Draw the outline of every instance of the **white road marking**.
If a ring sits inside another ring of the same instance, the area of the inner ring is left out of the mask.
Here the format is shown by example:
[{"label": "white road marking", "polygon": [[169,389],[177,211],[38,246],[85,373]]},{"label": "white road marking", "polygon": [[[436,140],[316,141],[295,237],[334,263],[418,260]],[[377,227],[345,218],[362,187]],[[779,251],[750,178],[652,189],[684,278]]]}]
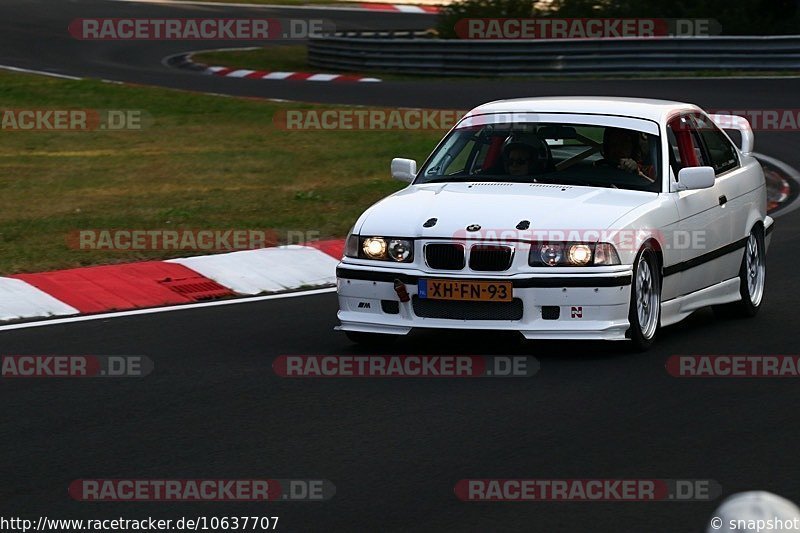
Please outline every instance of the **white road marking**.
[{"label": "white road marking", "polygon": [[0,69],[5,70],[22,73],[42,75],[59,78],[73,80],[81,80],[82,78],[73,76],[56,73],[47,71],[39,70],[28,69],[24,68],[5,65],[0,65]]},{"label": "white road marking", "polygon": [[17,324],[12,324],[0,326],[0,331],[14,330],[81,322],[159,313],[194,309],[256,302],[277,299],[310,296],[334,292],[336,291],[336,287],[326,287],[326,288],[271,295],[260,296],[191,304],[179,305],[175,306],[134,310],[72,317]]}]

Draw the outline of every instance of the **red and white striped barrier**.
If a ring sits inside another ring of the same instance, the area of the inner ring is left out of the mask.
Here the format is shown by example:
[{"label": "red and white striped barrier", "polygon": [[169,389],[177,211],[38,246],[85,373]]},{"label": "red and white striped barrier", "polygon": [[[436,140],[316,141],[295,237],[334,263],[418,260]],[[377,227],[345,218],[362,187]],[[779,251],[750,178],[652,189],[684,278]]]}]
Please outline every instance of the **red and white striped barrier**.
[{"label": "red and white striped barrier", "polygon": [[291,72],[276,71],[272,72],[243,69],[238,69],[220,66],[210,66],[205,69],[205,73],[213,75],[234,78],[238,78],[270,80],[310,81],[325,82],[381,82],[379,78],[351,75],[319,73]]},{"label": "red and white striped barrier", "polygon": [[0,321],[16,321],[40,318],[109,312],[162,306],[187,304],[211,300],[326,286],[336,283],[335,268],[341,257],[344,243],[341,239],[311,243],[169,260],[98,266],[48,272],[0,277]]},{"label": "red and white striped barrier", "polygon": [[418,5],[396,4],[372,3],[362,3],[358,6],[364,9],[378,11],[384,11],[410,13],[433,14],[438,14],[441,9],[437,6],[422,6]]}]

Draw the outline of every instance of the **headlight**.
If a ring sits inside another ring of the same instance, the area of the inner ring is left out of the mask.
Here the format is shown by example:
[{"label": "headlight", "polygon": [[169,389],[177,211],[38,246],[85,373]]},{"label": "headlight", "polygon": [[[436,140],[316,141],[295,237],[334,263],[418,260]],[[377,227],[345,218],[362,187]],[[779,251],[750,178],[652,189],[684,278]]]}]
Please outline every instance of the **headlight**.
[{"label": "headlight", "polygon": [[407,260],[411,256],[413,245],[410,240],[397,239],[389,240],[388,248],[387,248],[389,257],[398,262],[402,262]]},{"label": "headlight", "polygon": [[555,243],[553,244],[546,244],[541,246],[540,253],[541,262],[550,266],[555,266],[562,262],[563,256],[563,245],[559,243]]},{"label": "headlight", "polygon": [[414,241],[410,239],[405,239],[390,237],[370,236],[372,237],[362,237],[355,235],[349,236],[346,244],[345,255],[348,257],[356,257],[364,259],[378,260],[409,263],[413,260],[413,251]]},{"label": "headlight", "polygon": [[569,266],[616,265],[620,264],[619,257],[613,245],[608,243],[589,244],[585,243],[556,243],[533,244],[529,253],[529,266]]},{"label": "headlight", "polygon": [[569,247],[568,259],[570,263],[579,266],[585,266],[592,260],[592,251],[589,245],[583,244],[574,244]]},{"label": "headlight", "polygon": [[387,245],[385,240],[381,237],[372,237],[364,239],[361,248],[366,257],[370,259],[386,259],[386,251]]}]

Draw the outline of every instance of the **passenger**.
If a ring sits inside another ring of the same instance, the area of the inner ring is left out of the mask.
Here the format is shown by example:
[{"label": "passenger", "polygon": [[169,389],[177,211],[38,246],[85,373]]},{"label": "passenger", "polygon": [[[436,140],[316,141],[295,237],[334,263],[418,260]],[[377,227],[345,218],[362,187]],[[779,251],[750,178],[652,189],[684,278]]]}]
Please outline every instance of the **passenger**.
[{"label": "passenger", "polygon": [[643,159],[642,137],[638,132],[617,128],[606,128],[604,132],[602,152],[604,158],[596,163],[609,165],[631,173],[635,173],[653,183],[656,175],[654,166],[645,164]]}]

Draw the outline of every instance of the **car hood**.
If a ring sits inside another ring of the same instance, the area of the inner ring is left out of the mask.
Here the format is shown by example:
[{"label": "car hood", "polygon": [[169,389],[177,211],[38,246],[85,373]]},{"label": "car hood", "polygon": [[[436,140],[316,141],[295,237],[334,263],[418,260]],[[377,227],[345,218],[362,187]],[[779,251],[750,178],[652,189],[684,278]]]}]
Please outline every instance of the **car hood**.
[{"label": "car hood", "polygon": [[[508,183],[449,183],[410,186],[388,197],[371,207],[361,218],[355,229],[362,235],[409,237],[466,237],[467,226],[481,225],[480,234],[470,233],[471,236],[494,237],[495,232],[515,230],[521,221],[528,220],[531,230],[600,230],[611,229],[614,222],[630,211],[656,198],[654,193],[616,189],[546,184]],[[428,228],[422,225],[431,218],[437,218],[436,224]]]}]

